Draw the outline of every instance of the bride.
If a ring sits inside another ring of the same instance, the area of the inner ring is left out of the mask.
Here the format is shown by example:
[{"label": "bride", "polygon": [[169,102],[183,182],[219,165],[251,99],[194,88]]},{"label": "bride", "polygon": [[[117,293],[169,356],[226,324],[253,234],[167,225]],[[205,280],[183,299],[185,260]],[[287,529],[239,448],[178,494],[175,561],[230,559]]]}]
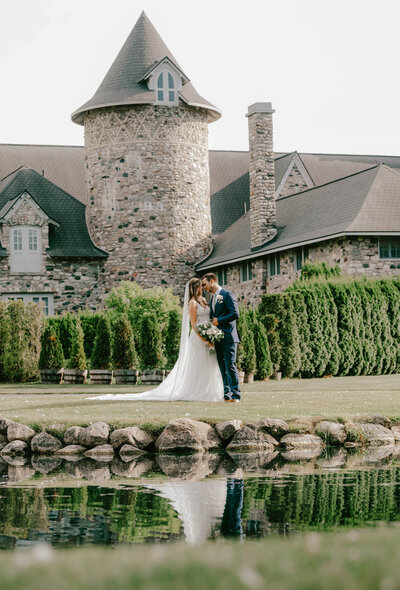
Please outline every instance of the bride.
[{"label": "bride", "polygon": [[193,278],[186,284],[184,299],[179,356],[175,365],[168,377],[156,388],[143,393],[133,394],[111,394],[92,397],[88,399],[114,400],[163,401],[174,401],[181,400],[214,402],[223,401],[223,382],[216,355],[210,355],[210,346],[196,331],[197,326],[210,321],[210,310],[202,294],[201,279]]}]

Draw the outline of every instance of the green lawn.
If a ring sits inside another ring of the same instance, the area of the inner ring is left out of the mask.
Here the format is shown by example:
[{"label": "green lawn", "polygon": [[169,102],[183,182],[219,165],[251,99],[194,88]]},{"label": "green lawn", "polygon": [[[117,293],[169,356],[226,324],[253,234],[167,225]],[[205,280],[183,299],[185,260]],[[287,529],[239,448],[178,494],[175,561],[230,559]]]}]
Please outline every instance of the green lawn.
[{"label": "green lawn", "polygon": [[44,588],[64,590],[123,590],[129,589],[174,590],[260,590],[266,588],[273,590],[392,590],[399,588],[400,570],[399,552],[400,530],[397,525],[369,530],[322,534],[315,533],[295,536],[289,539],[269,538],[258,542],[232,543],[214,541],[199,548],[176,544],[125,547],[116,549],[86,549],[54,550],[42,548],[0,554],[0,587],[4,590],[40,590]]},{"label": "green lawn", "polygon": [[113,425],[144,424],[160,427],[173,418],[182,417],[205,420],[211,423],[232,418],[239,418],[249,423],[266,416],[285,418],[304,416],[335,418],[351,418],[364,415],[383,414],[395,419],[400,418],[400,375],[365,377],[342,377],[306,380],[290,380],[262,382],[244,386],[243,400],[240,404],[181,402],[163,403],[159,402],[105,401],[88,400],[87,396],[105,393],[141,392],[146,388],[138,386],[131,388],[124,386],[93,386],[89,384],[78,386],[57,386],[34,384],[12,385],[0,384],[0,416],[28,424],[87,424],[91,421],[107,421]]}]

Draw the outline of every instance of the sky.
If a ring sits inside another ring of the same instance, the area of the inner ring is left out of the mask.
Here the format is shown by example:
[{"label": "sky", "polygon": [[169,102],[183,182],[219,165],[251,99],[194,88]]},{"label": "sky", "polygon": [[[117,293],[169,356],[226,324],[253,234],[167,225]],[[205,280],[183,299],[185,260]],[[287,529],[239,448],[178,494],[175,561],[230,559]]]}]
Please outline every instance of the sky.
[{"label": "sky", "polygon": [[276,151],[389,155],[400,155],[400,78],[398,73],[400,0],[218,0],[0,0],[1,33],[0,38],[0,143],[83,145],[83,127],[72,123],[70,114],[94,94],[143,10],[147,15],[198,92],[222,111],[222,119],[209,125],[209,149],[248,150],[247,107],[255,102],[272,102],[274,110],[274,143]]}]

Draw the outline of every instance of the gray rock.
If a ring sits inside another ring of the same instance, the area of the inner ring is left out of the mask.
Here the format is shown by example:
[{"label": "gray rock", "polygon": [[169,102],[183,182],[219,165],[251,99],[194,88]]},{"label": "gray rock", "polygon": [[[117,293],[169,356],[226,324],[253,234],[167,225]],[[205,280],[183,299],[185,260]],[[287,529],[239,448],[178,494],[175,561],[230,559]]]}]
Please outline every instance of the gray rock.
[{"label": "gray rock", "polygon": [[394,436],[395,441],[400,441],[400,425],[396,424],[397,425],[392,425],[391,429]]},{"label": "gray rock", "polygon": [[7,438],[9,442],[17,440],[21,441],[28,442],[36,435],[35,431],[31,428],[22,424],[17,423],[13,422],[8,426],[7,431]]},{"label": "gray rock", "polygon": [[13,441],[9,443],[2,449],[0,453],[2,456],[11,455],[18,455],[25,454],[29,449],[29,448],[26,442],[21,440],[13,440]]},{"label": "gray rock", "polygon": [[395,445],[385,445],[387,444],[379,446],[371,446],[365,449],[363,455],[364,462],[371,463],[382,463],[382,462],[392,458],[393,453],[395,450]]},{"label": "gray rock", "polygon": [[393,432],[387,428],[378,424],[362,423],[364,424],[360,424],[362,443],[369,445],[394,445],[395,440]]},{"label": "gray rock", "polygon": [[150,458],[145,454],[132,460],[129,462],[125,462],[116,456],[112,461],[110,465],[111,472],[115,475],[122,477],[137,478],[142,476],[153,468],[154,464],[154,460]]},{"label": "gray rock", "polygon": [[338,445],[342,444],[346,441],[347,435],[345,430],[344,425],[337,423],[329,421],[322,421],[316,425],[315,430],[316,435],[317,435],[324,440],[326,444],[334,445]]},{"label": "gray rock", "polygon": [[113,447],[109,444],[102,444],[104,445],[99,445],[95,447],[84,452],[85,456],[93,459],[98,461],[102,461],[106,462],[111,461],[114,456],[114,451]]},{"label": "gray rock", "polygon": [[170,477],[186,480],[202,479],[213,473],[217,467],[219,462],[219,457],[215,454],[207,453],[209,454],[179,455],[181,456],[167,455],[160,454],[156,459],[159,466],[162,470],[164,474]]},{"label": "gray rock", "polygon": [[305,434],[309,433],[311,434],[314,430],[314,423],[315,423],[311,417],[298,417],[293,419],[287,420],[290,430],[291,430],[299,434]]},{"label": "gray rock", "polygon": [[342,448],[336,450],[333,454],[328,457],[323,458],[319,459],[318,463],[321,468],[328,469],[334,469],[346,465],[347,455],[346,451]]},{"label": "gray rock", "polygon": [[91,459],[85,459],[78,464],[80,468],[83,477],[98,484],[104,483],[110,479],[111,475],[110,471],[108,466],[99,466],[98,462],[96,462]]},{"label": "gray rock", "polygon": [[236,432],[228,446],[226,447],[228,451],[238,452],[249,451],[267,451],[272,452],[278,444],[278,441],[269,434],[254,424],[246,424],[241,429]]},{"label": "gray rock", "polygon": [[363,422],[366,423],[377,424],[382,426],[388,429],[390,429],[392,425],[391,421],[388,417],[381,415],[375,415],[367,417]]},{"label": "gray rock", "polygon": [[0,419],[0,433],[5,434],[7,433],[8,428],[11,424],[15,424],[15,422],[11,420],[3,418],[4,419]]},{"label": "gray rock", "polygon": [[289,432],[289,425],[284,420],[278,419],[273,419],[268,417],[261,420],[257,425],[262,431],[266,432],[278,440],[283,436]]},{"label": "gray rock", "polygon": [[181,418],[170,421],[157,440],[156,445],[157,450],[161,452],[203,452],[212,449],[217,449],[221,446],[221,442],[216,430],[206,423],[186,418]]},{"label": "gray rock", "polygon": [[58,468],[62,463],[62,459],[58,457],[52,456],[42,456],[32,456],[31,461],[32,468],[36,471],[41,473],[46,474]]},{"label": "gray rock", "polygon": [[0,450],[1,450],[6,446],[8,442],[6,434],[4,434],[0,433]]},{"label": "gray rock", "polygon": [[242,426],[242,420],[227,420],[229,421],[220,422],[215,425],[215,428],[218,434],[223,441],[229,441],[233,436]]},{"label": "gray rock", "polygon": [[84,429],[83,427],[79,426],[72,426],[68,428],[67,429],[64,434],[64,441],[65,445],[79,445],[79,438],[80,434]]},{"label": "gray rock", "polygon": [[65,457],[74,457],[82,455],[85,452],[86,448],[80,445],[72,444],[55,451],[57,452],[54,453],[58,456]]},{"label": "gray rock", "polygon": [[24,455],[5,455],[4,454],[3,459],[8,465],[16,466],[18,467],[23,466],[28,463],[28,458]]},{"label": "gray rock", "polygon": [[79,444],[86,447],[91,448],[95,446],[100,445],[107,444],[108,442],[110,428],[109,425],[103,422],[97,422],[85,428],[80,432],[79,437]]},{"label": "gray rock", "polygon": [[31,441],[31,448],[32,452],[40,454],[46,454],[53,453],[58,450],[62,448],[62,444],[57,438],[46,432],[41,432],[33,437]]},{"label": "gray rock", "polygon": [[145,431],[138,427],[134,426],[115,430],[111,433],[110,438],[110,442],[112,446],[116,449],[118,449],[124,445],[131,445],[140,449],[146,449],[154,443],[154,439]]},{"label": "gray rock", "polygon": [[309,461],[316,458],[321,454],[323,450],[322,448],[315,447],[313,448],[301,448],[291,449],[285,452],[281,452],[281,456],[285,461],[290,462],[296,462]]},{"label": "gray rock", "polygon": [[288,433],[280,440],[280,444],[286,449],[294,449],[321,448],[325,445],[323,441],[320,437],[314,435],[308,434],[302,434]]},{"label": "gray rock", "polygon": [[247,472],[258,472],[271,469],[271,464],[274,460],[279,455],[279,451],[266,452],[260,451],[258,452],[245,452],[243,453],[229,452],[229,455],[234,462],[237,468]]},{"label": "gray rock", "polygon": [[33,477],[35,472],[31,467],[27,465],[19,466],[10,465],[8,469],[8,482],[17,482],[29,480]]},{"label": "gray rock", "polygon": [[120,456],[123,461],[131,461],[132,459],[133,458],[145,453],[146,452],[133,445],[129,444],[125,444],[120,448],[119,452]]}]

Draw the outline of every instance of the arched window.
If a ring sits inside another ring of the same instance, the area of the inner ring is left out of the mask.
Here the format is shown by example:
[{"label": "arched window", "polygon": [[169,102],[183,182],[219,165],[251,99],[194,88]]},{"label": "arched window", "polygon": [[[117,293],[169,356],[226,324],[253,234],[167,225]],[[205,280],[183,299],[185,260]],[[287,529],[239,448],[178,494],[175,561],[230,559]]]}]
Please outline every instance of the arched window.
[{"label": "arched window", "polygon": [[165,104],[172,104],[176,103],[176,86],[174,78],[172,74],[166,70],[162,70],[158,76],[157,81],[157,102]]}]

